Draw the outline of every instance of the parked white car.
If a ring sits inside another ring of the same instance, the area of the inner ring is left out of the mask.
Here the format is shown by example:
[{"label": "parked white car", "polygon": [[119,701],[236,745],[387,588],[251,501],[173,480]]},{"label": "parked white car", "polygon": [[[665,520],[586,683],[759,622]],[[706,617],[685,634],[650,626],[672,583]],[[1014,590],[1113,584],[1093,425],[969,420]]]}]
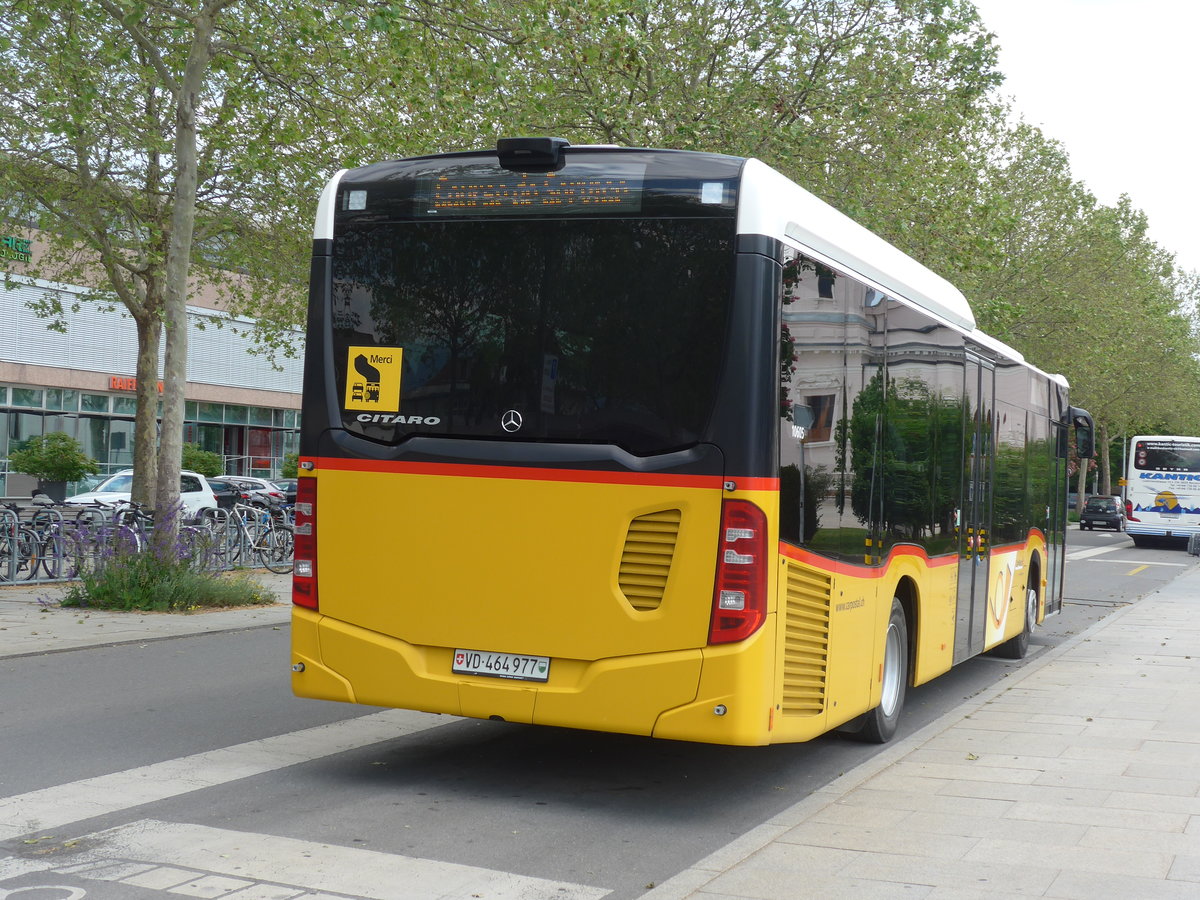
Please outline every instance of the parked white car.
[{"label": "parked white car", "polygon": [[[66,503],[83,504],[98,502],[109,504],[130,500],[134,472],[130,469],[113,474],[89,491],[66,498]],[[194,472],[182,471],[181,476],[180,498],[185,512],[189,515],[195,515],[201,509],[217,507],[216,499],[211,487],[204,476]]]}]

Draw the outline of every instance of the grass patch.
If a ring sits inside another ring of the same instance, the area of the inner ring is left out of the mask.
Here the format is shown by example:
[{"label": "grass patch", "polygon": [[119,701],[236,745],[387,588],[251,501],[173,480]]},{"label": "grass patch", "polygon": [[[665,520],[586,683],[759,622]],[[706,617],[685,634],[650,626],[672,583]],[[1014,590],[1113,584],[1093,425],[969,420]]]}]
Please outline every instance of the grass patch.
[{"label": "grass patch", "polygon": [[140,552],[115,552],[94,571],[80,574],[78,581],[72,584],[61,601],[63,607],[132,611],[182,612],[203,609],[269,605],[276,602],[275,596],[245,573],[221,574],[198,568],[188,558],[167,558],[152,547]]}]

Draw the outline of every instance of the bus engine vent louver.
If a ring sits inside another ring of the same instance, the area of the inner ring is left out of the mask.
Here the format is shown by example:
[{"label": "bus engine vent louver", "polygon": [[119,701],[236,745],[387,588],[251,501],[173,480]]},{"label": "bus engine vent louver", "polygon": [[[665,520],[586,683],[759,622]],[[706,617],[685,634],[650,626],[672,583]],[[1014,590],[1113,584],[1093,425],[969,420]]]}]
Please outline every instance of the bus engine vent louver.
[{"label": "bus engine vent louver", "polygon": [[621,558],[618,576],[618,585],[629,604],[639,611],[651,611],[659,608],[664,596],[681,521],[681,510],[671,509],[639,516],[630,523]]},{"label": "bus engine vent louver", "polygon": [[829,624],[831,593],[831,575],[793,562],[787,566],[786,627],[782,711],[785,716],[812,716],[821,714],[825,709],[829,637]]}]

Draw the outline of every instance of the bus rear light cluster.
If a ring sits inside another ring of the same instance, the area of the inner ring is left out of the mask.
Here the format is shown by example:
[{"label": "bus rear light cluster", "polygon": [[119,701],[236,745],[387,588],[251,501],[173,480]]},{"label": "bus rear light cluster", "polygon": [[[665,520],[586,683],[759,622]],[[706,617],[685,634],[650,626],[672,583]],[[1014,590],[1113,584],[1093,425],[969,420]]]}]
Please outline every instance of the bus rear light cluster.
[{"label": "bus rear light cluster", "polygon": [[710,644],[728,643],[743,640],[753,634],[765,621],[767,582],[767,539],[765,514],[756,506],[743,500],[727,500],[723,502],[718,564],[709,639]]},{"label": "bus rear light cluster", "polygon": [[1127,521],[1132,521],[1137,522],[1141,520],[1133,515],[1133,502],[1130,500],[1126,500],[1125,503],[1126,517]]},{"label": "bus rear light cluster", "polygon": [[317,501],[317,486],[315,477],[302,477],[297,480],[297,497],[294,509],[295,513],[294,536],[295,541],[292,600],[294,605],[318,610],[317,565],[316,511]]}]

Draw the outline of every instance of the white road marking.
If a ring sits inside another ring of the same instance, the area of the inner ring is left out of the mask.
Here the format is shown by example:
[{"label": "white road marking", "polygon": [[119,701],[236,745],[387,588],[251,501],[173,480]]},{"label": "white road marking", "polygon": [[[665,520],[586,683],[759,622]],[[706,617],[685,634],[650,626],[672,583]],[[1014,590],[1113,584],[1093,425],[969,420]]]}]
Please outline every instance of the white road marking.
[{"label": "white road marking", "polygon": [[99,776],[0,799],[0,840],[6,840],[179,795],[315,760],[323,757],[426,730],[452,720],[435,715],[402,710],[386,711],[105,775]]},{"label": "white road marking", "polygon": [[1107,553],[1113,552],[1129,548],[1124,544],[1119,546],[1105,547],[1096,547],[1068,552],[1065,557],[1067,561],[1073,561],[1092,557]]},{"label": "white road marking", "polygon": [[34,896],[47,897],[46,891],[54,892],[55,900],[83,900],[86,896],[86,891],[77,887],[58,885],[40,885],[34,886],[19,887],[7,890],[0,887],[0,900],[10,900],[10,898],[18,898],[23,895],[33,900]]},{"label": "white road marking", "polygon": [[71,864],[54,869],[53,873],[159,889],[195,897],[226,897],[230,900],[258,898],[292,898],[310,900],[335,894],[334,900],[348,896],[363,900],[448,900],[452,898],[486,897],[490,900],[599,900],[611,890],[467,866],[295,839],[155,820],[142,820],[88,835],[80,841],[90,849],[71,857]]},{"label": "white road marking", "polygon": [[56,863],[43,859],[30,859],[15,857],[0,858],[0,881],[6,880],[28,874],[43,872],[53,868]]}]

